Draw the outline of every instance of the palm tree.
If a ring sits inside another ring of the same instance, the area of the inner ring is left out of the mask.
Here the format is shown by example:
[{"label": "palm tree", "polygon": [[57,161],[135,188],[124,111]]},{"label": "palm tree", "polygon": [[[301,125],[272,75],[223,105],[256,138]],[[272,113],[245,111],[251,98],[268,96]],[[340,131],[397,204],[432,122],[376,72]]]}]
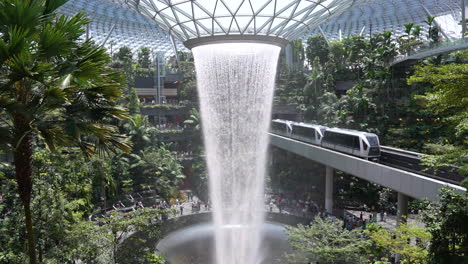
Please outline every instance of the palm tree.
[{"label": "palm tree", "polygon": [[148,118],[149,117],[137,114],[131,117],[130,122],[126,124],[126,128],[127,128],[130,140],[133,146],[132,151],[134,153],[138,153],[151,143],[151,135],[155,130],[155,128],[149,125]]},{"label": "palm tree", "polygon": [[417,40],[419,41],[420,40],[420,36],[422,28],[420,25],[416,25],[413,30],[412,34],[416,39]]},{"label": "palm tree", "polygon": [[433,27],[433,25],[435,21],[435,16],[429,16],[428,15],[427,20],[423,21],[428,25],[428,37],[427,37],[430,44],[431,45],[434,43],[438,42],[438,39],[439,31],[437,27]]},{"label": "palm tree", "polygon": [[189,119],[186,120],[182,123],[189,125],[195,129],[196,130],[200,130],[200,115],[197,109],[196,108],[192,108],[190,111],[190,115]]},{"label": "palm tree", "polygon": [[98,47],[91,41],[80,42],[79,37],[84,34],[85,25],[90,22],[81,12],[72,17],[58,16],[53,12],[67,0],[1,0],[0,5],[0,68],[0,146],[13,153],[16,179],[20,198],[24,209],[30,263],[37,263],[30,205],[32,186],[32,158],[34,144],[43,143],[52,151],[59,145],[69,146],[76,145],[88,155],[96,153],[101,154],[118,149],[129,151],[130,147],[126,140],[110,122],[116,119],[126,119],[128,116],[125,109],[116,106],[116,101],[120,99],[123,79],[120,74],[112,71],[108,66],[110,59],[103,48]]}]

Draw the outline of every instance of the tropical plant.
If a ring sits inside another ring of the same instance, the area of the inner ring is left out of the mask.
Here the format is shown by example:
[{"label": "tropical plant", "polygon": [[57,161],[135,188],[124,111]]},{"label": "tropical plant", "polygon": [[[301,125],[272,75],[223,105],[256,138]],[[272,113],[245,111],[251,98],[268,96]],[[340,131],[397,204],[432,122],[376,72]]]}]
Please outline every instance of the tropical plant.
[{"label": "tropical plant", "polygon": [[290,263],[304,263],[312,261],[318,261],[325,264],[342,263],[367,263],[365,256],[365,252],[364,248],[369,244],[362,236],[360,230],[355,230],[349,231],[343,228],[343,222],[337,219],[316,217],[310,226],[299,225],[296,227],[288,227],[287,230],[290,242],[295,252],[288,257]]},{"label": "tropical plant", "polygon": [[133,61],[133,56],[132,52],[130,48],[126,46],[123,46],[119,48],[119,49],[113,56],[113,60],[112,67],[116,69],[122,70],[124,72],[126,80],[127,80],[127,89],[125,89],[125,93],[128,93],[130,88],[134,87],[135,71],[134,72]]},{"label": "tropical plant", "polygon": [[157,148],[147,148],[139,153],[138,155],[132,154],[132,159],[131,170],[134,182],[142,189],[147,189],[151,188],[157,192],[157,194],[165,198],[175,197],[177,193],[177,188],[185,177],[182,172],[182,166],[176,157],[175,153],[169,150],[169,146],[163,145]]},{"label": "tropical plant", "polygon": [[329,52],[328,44],[323,36],[319,35],[315,35],[317,36],[312,36],[307,39],[306,56],[309,65],[313,65],[312,64],[316,57],[318,57],[320,62],[324,64],[328,58]]},{"label": "tropical plant", "polygon": [[425,208],[423,211],[423,221],[426,225],[429,232],[432,236],[431,243],[429,247],[429,255],[432,263],[448,264],[451,263],[466,263],[468,260],[468,227],[466,223],[468,223],[468,196],[467,192],[463,193],[456,193],[453,189],[446,188],[441,190],[439,202],[430,202],[426,201]]},{"label": "tropical plant", "polygon": [[466,139],[468,135],[468,99],[468,89],[468,79],[466,78],[468,71],[466,64],[458,64],[454,63],[445,65],[426,65],[416,67],[415,73],[408,79],[408,84],[421,84],[429,87],[425,94],[417,96],[417,99],[421,101],[425,108],[430,109],[433,113],[441,116],[441,121],[444,125],[444,129],[447,133],[441,137],[439,142],[435,142],[431,144],[426,144],[427,149],[431,151],[433,155],[426,156],[424,160],[426,164],[437,168],[445,166],[458,166],[461,174],[468,175],[468,143]]},{"label": "tropical plant", "polygon": [[386,253],[397,254],[401,256],[400,263],[409,264],[427,264],[429,254],[427,248],[430,243],[431,235],[425,228],[407,224],[400,224],[395,231],[388,230],[372,223],[369,227],[366,233],[372,242],[373,255],[374,261],[380,261],[385,257]]},{"label": "tropical plant", "polygon": [[151,141],[151,135],[155,133],[155,128],[149,124],[147,116],[137,114],[137,115],[132,116],[131,120],[125,126],[128,132],[129,138],[133,145],[132,152],[134,153],[138,153],[144,149]]},{"label": "tropical plant", "polygon": [[138,66],[142,68],[150,68],[151,66],[150,53],[150,49],[147,47],[141,47],[138,53]]},{"label": "tropical plant", "polygon": [[436,24],[435,26],[435,16],[428,16],[426,20],[424,21],[428,26],[428,34],[427,39],[431,45],[436,43],[439,42],[439,30]]},{"label": "tropical plant", "polygon": [[132,115],[140,114],[140,104],[135,88],[131,87],[130,90],[128,100],[128,106],[129,114]]},{"label": "tropical plant", "polygon": [[33,186],[32,181],[32,165],[33,145],[40,141],[45,143],[51,151],[59,145],[75,145],[89,155],[96,153],[103,154],[118,148],[129,151],[130,147],[115,127],[109,124],[110,120],[127,118],[126,110],[115,105],[121,94],[122,79],[120,74],[114,72],[106,65],[111,61],[104,49],[97,46],[91,41],[81,41],[80,38],[84,32],[85,25],[90,22],[81,12],[72,17],[58,16],[54,11],[66,1],[60,0],[5,0],[0,2],[0,43],[0,146],[7,149],[14,154],[15,173],[20,197],[24,208],[30,263],[37,263],[30,203]]}]

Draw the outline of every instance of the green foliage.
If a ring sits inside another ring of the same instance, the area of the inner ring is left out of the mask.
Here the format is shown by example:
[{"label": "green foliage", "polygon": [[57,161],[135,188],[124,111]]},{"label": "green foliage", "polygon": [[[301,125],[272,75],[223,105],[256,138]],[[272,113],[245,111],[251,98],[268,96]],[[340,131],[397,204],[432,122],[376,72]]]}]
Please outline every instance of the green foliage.
[{"label": "green foliage", "polygon": [[423,220],[426,225],[429,232],[432,236],[431,243],[429,249],[429,255],[432,263],[444,264],[455,263],[466,263],[468,260],[468,228],[466,223],[468,223],[468,196],[466,192],[461,194],[453,191],[452,189],[447,188],[441,190],[439,202],[426,202],[425,210],[423,212]]},{"label": "green foliage", "polygon": [[324,64],[326,62],[329,53],[328,44],[323,36],[319,35],[315,35],[317,36],[312,36],[307,39],[306,56],[307,59],[309,64],[313,64],[312,63],[315,59],[317,56],[319,59],[320,63]]},{"label": "green foliage", "polygon": [[182,105],[178,105],[162,104],[153,104],[151,105],[144,105],[143,108],[151,109],[155,109],[168,110],[166,111],[180,109],[186,107]]},{"label": "green foliage", "polygon": [[134,78],[135,76],[133,64],[133,55],[130,48],[126,46],[124,46],[119,48],[117,52],[113,54],[113,62],[112,66],[113,68],[122,70],[125,75],[127,82],[128,86],[126,92],[128,93],[129,89],[134,86]]},{"label": "green foliage", "polygon": [[425,145],[433,156],[426,156],[425,160],[425,164],[435,167],[440,167],[450,165],[454,165],[459,167],[462,174],[468,175],[468,141],[466,140],[468,136],[468,99],[468,90],[465,88],[468,87],[468,67],[464,64],[458,64],[454,63],[445,65],[431,65],[417,66],[415,72],[408,80],[409,84],[423,83],[430,86],[424,94],[416,97],[428,109],[442,117],[441,121],[444,126],[444,132],[451,136],[446,138],[446,141],[441,141]]},{"label": "green foliage", "polygon": [[138,153],[144,149],[145,147],[150,145],[151,141],[151,136],[156,130],[154,127],[149,125],[148,118],[147,116],[139,115],[135,115],[131,118],[130,122],[125,125],[126,129],[127,129],[130,140],[133,146],[132,149],[132,153]]},{"label": "green foliage", "polygon": [[135,88],[131,87],[133,88],[130,89],[128,101],[129,99],[128,106],[129,114],[132,115],[140,114],[140,105],[137,94]]},{"label": "green foliage", "polygon": [[151,66],[150,53],[150,49],[147,47],[141,47],[138,53],[138,66],[141,68],[150,68]]},{"label": "green foliage", "polygon": [[360,230],[354,230],[350,231],[343,229],[343,222],[336,219],[316,217],[310,226],[306,226],[300,225],[296,227],[287,227],[287,231],[291,245],[295,251],[289,258],[289,263],[305,263],[304,260],[311,261],[318,261],[325,264],[342,263],[366,263],[364,248],[369,244],[364,238],[362,238]]},{"label": "green foliage", "polygon": [[179,71],[182,75],[182,79],[181,84],[179,88],[179,97],[181,101],[187,101],[192,103],[196,105],[198,102],[197,84],[196,79],[195,66],[193,60],[187,56],[189,55],[185,55],[180,57]]},{"label": "green foliage", "polygon": [[[159,218],[161,214],[167,214],[167,210],[151,209],[146,208],[127,213],[124,215],[116,211],[112,212],[108,217],[99,219],[104,228],[100,232],[110,235],[111,239],[112,259],[113,259],[112,263],[123,263],[136,262],[142,263],[144,260],[147,252],[141,252],[144,248],[143,244],[145,244],[147,240],[155,241],[160,235],[160,222]],[[139,231],[147,235],[143,237],[129,237],[133,234],[137,235]],[[140,254],[132,254],[136,251]],[[128,246],[128,248],[124,248],[122,247]]]},{"label": "green foliage", "polygon": [[[142,151],[137,155],[132,155],[133,160],[131,167],[131,173],[136,176],[133,178],[136,185],[143,189],[148,188],[148,187],[156,190],[157,194],[165,198],[176,197],[178,191],[177,188],[185,177],[182,172],[182,166],[177,159],[175,154],[167,148],[163,146],[156,148],[149,148]],[[144,177],[137,177],[140,175],[144,175]]]},{"label": "green foliage", "polygon": [[429,254],[427,248],[429,246],[431,235],[425,228],[406,224],[400,224],[395,231],[391,231],[377,226],[378,225],[370,225],[366,233],[372,242],[371,249],[373,260],[380,261],[384,258],[385,252],[401,255],[400,263],[409,264],[423,264],[427,263]]},{"label": "green foliage", "polygon": [[163,256],[161,255],[157,255],[153,253],[149,253],[147,257],[147,260],[149,264],[166,264],[166,262]]},{"label": "green foliage", "polygon": [[76,146],[89,155],[96,153],[103,154],[121,149],[128,151],[130,146],[112,123],[127,118],[126,110],[116,105],[121,96],[123,81],[120,74],[115,72],[108,66],[110,59],[103,48],[96,45],[91,40],[85,41],[80,40],[89,21],[82,12],[70,17],[57,15],[54,10],[63,4],[63,0],[5,0],[0,2],[0,82],[1,86],[0,101],[0,146],[14,153],[15,176],[17,181],[19,194],[23,205],[30,263],[37,263],[31,209],[31,196],[33,191],[32,168],[33,143],[39,141],[46,144],[50,150],[55,150],[59,145]]}]

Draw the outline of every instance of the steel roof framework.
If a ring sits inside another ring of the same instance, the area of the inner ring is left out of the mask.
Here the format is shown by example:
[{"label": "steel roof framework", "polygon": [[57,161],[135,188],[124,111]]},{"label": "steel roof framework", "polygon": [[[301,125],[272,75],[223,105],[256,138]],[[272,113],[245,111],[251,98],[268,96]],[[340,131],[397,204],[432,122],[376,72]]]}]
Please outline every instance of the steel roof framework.
[{"label": "steel roof framework", "polygon": [[[330,39],[339,39],[340,35],[344,37],[360,34],[368,37],[372,33],[387,31],[394,31],[396,35],[402,34],[403,23],[414,23],[424,26],[429,13],[434,16],[451,15],[457,20],[461,20],[461,0],[361,0],[357,1],[345,0],[180,0],[69,0],[58,12],[70,15],[80,11],[85,11],[93,21],[89,27],[92,37],[100,44],[107,36],[111,28],[116,26],[105,46],[116,49],[122,46],[129,46],[135,53],[138,48],[144,46],[150,47],[155,52],[161,52],[167,55],[175,54],[169,35],[172,34],[182,41],[207,35],[246,34],[268,35],[291,39],[305,38],[311,35],[323,34]],[[177,50],[186,50],[181,41],[176,40]]]},{"label": "steel roof framework", "polygon": [[182,41],[209,36],[228,35],[257,35],[277,37],[287,39],[296,39],[312,28],[341,13],[357,3],[363,2],[365,0],[171,0],[114,0],[126,4],[145,16],[154,20],[162,27],[173,34]]}]

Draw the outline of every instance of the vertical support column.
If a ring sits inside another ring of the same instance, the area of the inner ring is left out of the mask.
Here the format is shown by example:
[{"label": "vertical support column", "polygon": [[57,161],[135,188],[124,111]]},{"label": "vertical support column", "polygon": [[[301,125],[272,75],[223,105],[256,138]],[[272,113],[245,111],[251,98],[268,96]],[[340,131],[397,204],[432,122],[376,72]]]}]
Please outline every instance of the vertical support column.
[{"label": "vertical support column", "polygon": [[293,49],[290,43],[284,48],[284,49],[286,57],[286,62],[289,69],[292,69],[294,67],[293,56]]},{"label": "vertical support column", "polygon": [[406,219],[408,215],[408,196],[399,192],[398,191],[398,195],[397,214],[397,224],[404,222],[406,222]]},{"label": "vertical support column", "polygon": [[461,18],[462,34],[462,38],[465,38],[466,27],[466,23],[465,10],[466,9],[465,4],[465,0],[461,0]]},{"label": "vertical support column", "polygon": [[332,167],[326,166],[326,172],[325,191],[325,211],[331,214],[333,213],[333,182],[334,170]]},{"label": "vertical support column", "polygon": [[90,23],[86,24],[86,41],[90,39],[90,24],[88,24]]}]

